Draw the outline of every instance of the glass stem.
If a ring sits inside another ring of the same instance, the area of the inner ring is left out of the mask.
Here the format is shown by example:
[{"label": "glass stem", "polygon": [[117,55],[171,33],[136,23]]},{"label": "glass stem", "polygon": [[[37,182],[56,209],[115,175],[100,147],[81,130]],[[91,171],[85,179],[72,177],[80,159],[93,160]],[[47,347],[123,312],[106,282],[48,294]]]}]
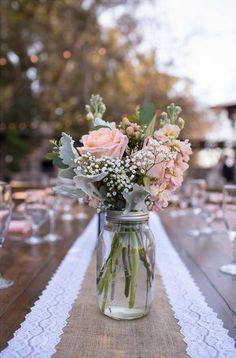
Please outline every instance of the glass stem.
[{"label": "glass stem", "polygon": [[[1,250],[4,239],[1,237],[0,238],[0,250]],[[2,275],[0,271],[0,280],[2,277]]]},{"label": "glass stem", "polygon": [[54,234],[55,232],[55,217],[54,212],[52,213],[50,213],[50,232]]},{"label": "glass stem", "polygon": [[33,237],[37,237],[38,235],[38,226],[33,224],[32,227],[32,235]]},{"label": "glass stem", "polygon": [[233,252],[232,263],[236,265],[236,237],[235,237],[232,243],[233,247]]},{"label": "glass stem", "polygon": [[199,212],[201,213],[196,214],[196,230],[200,232],[201,231],[201,227],[200,222],[201,224],[201,214],[203,213]]}]

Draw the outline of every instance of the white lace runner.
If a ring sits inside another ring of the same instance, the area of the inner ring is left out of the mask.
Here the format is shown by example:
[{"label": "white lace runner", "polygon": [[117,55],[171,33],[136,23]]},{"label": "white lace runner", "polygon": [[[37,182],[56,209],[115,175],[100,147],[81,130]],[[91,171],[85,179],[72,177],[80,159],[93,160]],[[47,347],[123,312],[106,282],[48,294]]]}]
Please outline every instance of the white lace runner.
[{"label": "white lace runner", "polygon": [[26,315],[25,320],[20,327],[15,333],[13,338],[8,343],[8,347],[0,353],[0,357],[9,358],[22,357],[37,358],[50,358],[55,351],[55,347],[60,342],[60,337],[63,333],[63,329],[66,325],[69,314],[73,304],[79,293],[84,276],[90,263],[97,239],[98,220],[96,215],[91,221],[80,237],[77,239],[64,258],[56,272],[39,298],[35,303],[30,312]]},{"label": "white lace runner", "polygon": [[[32,308],[30,313],[26,315],[25,320],[9,342],[7,348],[0,353],[0,357],[9,358],[23,357],[34,358],[49,358],[55,353],[56,347],[59,342],[74,302],[78,295],[85,274],[91,260],[96,243],[97,235],[97,215],[92,220],[87,228],[70,249],[39,299]],[[227,330],[223,328],[223,323],[207,304],[204,297],[195,283],[189,272],[170,242],[157,214],[151,214],[150,221],[151,228],[156,235],[157,248],[156,253],[156,260],[174,315],[178,321],[181,332],[187,345],[187,354],[193,358],[236,358],[236,352],[233,339],[228,336]]]},{"label": "white lace runner", "polygon": [[175,318],[178,320],[181,332],[187,345],[187,352],[190,357],[195,358],[236,358],[236,350],[234,347],[234,340],[228,336],[228,331],[223,326],[223,322],[219,319],[214,311],[207,304],[203,295],[194,281],[188,270],[172,245],[160,220],[156,214],[152,213],[150,219],[150,226],[156,237],[156,260],[165,288],[168,298],[173,310]]}]

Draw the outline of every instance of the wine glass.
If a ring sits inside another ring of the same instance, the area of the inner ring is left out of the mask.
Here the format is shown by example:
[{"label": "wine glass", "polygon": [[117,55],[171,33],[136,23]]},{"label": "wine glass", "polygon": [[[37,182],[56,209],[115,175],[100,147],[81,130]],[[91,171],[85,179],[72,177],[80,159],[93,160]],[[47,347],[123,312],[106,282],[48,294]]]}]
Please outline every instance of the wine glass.
[{"label": "wine glass", "polygon": [[48,207],[48,211],[50,222],[50,231],[44,238],[44,240],[51,242],[54,242],[62,239],[62,237],[58,235],[55,231],[55,223],[58,212],[58,211],[60,204],[60,200],[58,196],[59,195],[54,195],[51,193],[45,197],[45,201]]},{"label": "wine glass", "polygon": [[26,199],[25,208],[26,213],[31,217],[32,224],[32,228],[33,232],[31,237],[26,239],[25,242],[31,245],[33,245],[40,244],[44,242],[44,238],[40,237],[38,232],[40,227],[46,220],[48,216],[48,209],[44,201],[44,198],[33,193],[29,195],[28,195]]},{"label": "wine glass", "polygon": [[191,186],[191,193],[190,202],[193,209],[193,213],[195,217],[195,221],[196,225],[194,229],[190,230],[189,233],[191,236],[198,237],[201,235],[200,222],[201,217],[200,215],[202,212],[206,199],[206,181],[203,179],[193,179],[190,184]]},{"label": "wine glass", "polygon": [[223,215],[224,221],[227,231],[229,240],[232,242],[233,248],[233,253],[232,262],[229,264],[224,265],[220,267],[220,272],[232,275],[236,275],[236,185],[229,185],[229,184],[224,186],[223,193]]},{"label": "wine glass", "polygon": [[179,205],[179,194],[178,190],[174,192],[171,195],[171,202],[174,208],[172,211],[171,209],[170,216],[174,218],[179,216],[178,203]]},{"label": "wine glass", "polygon": [[180,210],[179,211],[179,216],[183,216],[187,215],[188,211],[188,209],[187,211],[190,201],[190,196],[191,196],[189,192],[189,186],[186,182],[180,190],[179,193],[180,196],[179,201],[179,206]]},{"label": "wine glass", "polygon": [[62,195],[62,199],[61,201],[64,213],[61,215],[61,219],[65,221],[69,221],[74,220],[74,215],[71,214],[71,211],[76,199],[74,197],[70,196]]},{"label": "wine glass", "polygon": [[[12,206],[13,208],[12,201],[11,190],[10,185],[6,183],[1,181],[0,184],[0,248],[2,248],[3,243],[5,239],[9,226],[12,213]],[[6,279],[2,277],[1,272],[0,275],[0,289],[8,288],[8,287],[12,286],[14,282]]]},{"label": "wine glass", "polygon": [[79,220],[83,220],[87,218],[88,216],[83,210],[83,200],[80,198],[77,199],[78,207],[78,212],[75,216],[75,219]]}]

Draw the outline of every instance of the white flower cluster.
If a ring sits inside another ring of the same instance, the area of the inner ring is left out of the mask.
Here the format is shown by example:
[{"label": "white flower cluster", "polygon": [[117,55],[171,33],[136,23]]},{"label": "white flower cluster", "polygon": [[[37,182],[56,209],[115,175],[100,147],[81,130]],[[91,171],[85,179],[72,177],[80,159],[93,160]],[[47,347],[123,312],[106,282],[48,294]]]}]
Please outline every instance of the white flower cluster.
[{"label": "white flower cluster", "polygon": [[81,167],[86,175],[96,175],[107,171],[108,175],[102,180],[102,184],[106,189],[106,197],[110,199],[115,197],[123,192],[128,192],[132,189],[138,169],[137,165],[133,163],[131,159],[127,157],[121,160],[108,157],[95,158],[94,156],[89,153],[81,156],[78,161]]},{"label": "white flower cluster", "polygon": [[137,166],[141,174],[145,175],[154,165],[162,163],[171,160],[175,160],[176,158],[176,152],[171,151],[167,146],[163,145],[163,143],[154,139],[150,139],[148,145],[143,149],[134,154],[132,158],[132,160],[133,164]]}]

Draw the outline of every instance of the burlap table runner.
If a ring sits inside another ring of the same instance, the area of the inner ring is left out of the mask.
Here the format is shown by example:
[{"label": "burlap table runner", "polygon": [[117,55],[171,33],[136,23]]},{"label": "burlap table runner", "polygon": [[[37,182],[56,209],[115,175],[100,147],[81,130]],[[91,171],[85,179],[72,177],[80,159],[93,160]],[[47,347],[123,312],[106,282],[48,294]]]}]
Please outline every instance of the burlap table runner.
[{"label": "burlap table runner", "polygon": [[150,314],[146,317],[132,321],[116,321],[104,316],[100,313],[96,302],[95,287],[95,258],[94,256],[92,262],[88,271],[79,296],[73,306],[66,326],[60,342],[56,348],[56,353],[52,356],[55,358],[142,358],[182,358],[187,357],[186,350],[186,345],[170,306],[159,275],[156,275],[156,296]]}]

